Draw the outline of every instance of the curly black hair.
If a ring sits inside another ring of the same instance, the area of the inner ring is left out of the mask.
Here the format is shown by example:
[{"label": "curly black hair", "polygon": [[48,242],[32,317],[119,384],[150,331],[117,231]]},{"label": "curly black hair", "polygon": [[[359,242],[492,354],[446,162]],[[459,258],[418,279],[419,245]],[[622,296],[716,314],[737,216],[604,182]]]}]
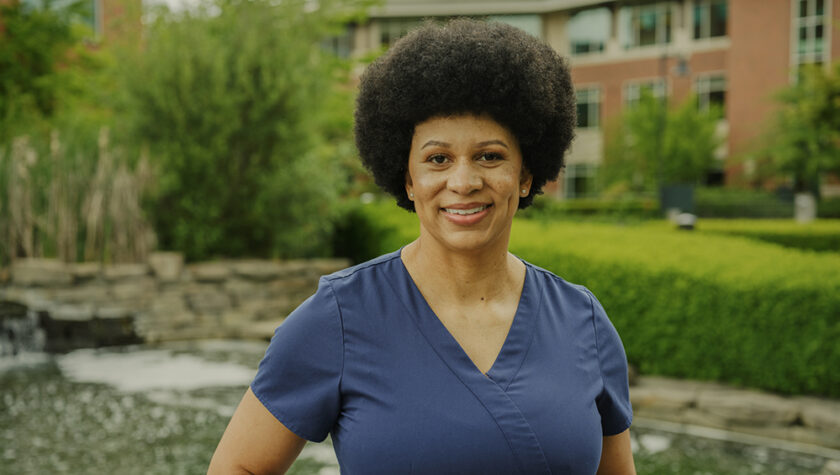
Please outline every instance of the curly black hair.
[{"label": "curly black hair", "polygon": [[510,130],[519,142],[525,167],[533,176],[531,193],[519,202],[519,209],[529,206],[547,181],[555,179],[563,165],[563,156],[573,137],[576,118],[575,98],[567,64],[552,48],[521,30],[502,23],[457,19],[444,24],[427,23],[394,44],[389,51],[372,63],[362,75],[355,114],[355,139],[362,161],[382,189],[396,197],[398,206],[414,211],[414,205],[406,195],[404,183],[414,126],[430,118],[464,114],[487,115]]}]

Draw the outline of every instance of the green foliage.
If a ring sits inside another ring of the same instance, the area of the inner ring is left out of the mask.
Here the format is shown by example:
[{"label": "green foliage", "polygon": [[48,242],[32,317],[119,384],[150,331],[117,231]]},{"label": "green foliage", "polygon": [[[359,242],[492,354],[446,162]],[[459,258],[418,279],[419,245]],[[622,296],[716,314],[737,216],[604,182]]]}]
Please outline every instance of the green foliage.
[{"label": "green foliage", "polygon": [[840,63],[834,65],[831,72],[826,72],[822,66],[815,67],[804,66],[800,72],[798,82],[782,91],[777,98],[781,105],[775,118],[775,122],[766,135],[767,146],[763,153],[770,157],[777,172],[793,174],[795,191],[816,191],[821,177],[828,172],[840,172]]},{"label": "green foliage", "polygon": [[[840,345],[840,321],[836,312],[840,305],[840,256],[799,251],[740,237],[687,232],[652,225],[624,226],[579,222],[544,223],[518,219],[514,224],[510,249],[521,257],[570,281],[588,286],[599,298],[621,335],[630,361],[644,373],[726,382],[790,394],[814,394],[840,398]],[[391,236],[381,236],[380,253],[390,251],[416,237],[416,221],[408,214],[396,218],[404,223]],[[364,209],[372,220],[389,220],[399,211],[390,207],[370,205]]]},{"label": "green foliage", "polygon": [[181,14],[160,11],[150,28],[145,50],[127,71],[129,98],[126,110],[132,134],[148,146],[160,179],[154,198],[149,202],[162,247],[182,251],[192,260],[218,256],[306,256],[325,252],[331,232],[332,209],[343,184],[341,165],[352,152],[349,124],[353,115],[348,90],[340,85],[347,81],[348,67],[322,48],[320,40],[333,33],[366,2],[318,2],[318,9],[305,0],[277,2],[241,0],[221,0]]},{"label": "green foliage", "polygon": [[74,1],[55,9],[49,1],[42,5],[16,1],[9,3],[0,4],[0,16],[3,26],[0,30],[0,143],[7,143],[16,135],[36,131],[45,132],[51,127],[49,120],[69,107],[69,103],[76,101],[82,96],[87,86],[86,81],[80,81],[80,75],[92,73],[101,68],[99,57],[103,55],[89,49],[84,40],[91,36],[90,29],[78,20],[92,16],[89,2]]},{"label": "green foliage", "polygon": [[701,217],[720,218],[792,218],[794,214],[792,200],[785,201],[773,193],[757,190],[718,187],[714,188],[697,187],[694,191],[695,209],[695,214]]},{"label": "green foliage", "polygon": [[703,219],[698,221],[696,231],[741,236],[777,244],[788,247],[821,252],[840,252],[840,220],[820,220],[808,223],[798,223],[790,219],[782,220],[723,220]]},{"label": "green foliage", "polygon": [[588,199],[558,200],[550,198],[539,198],[535,200],[532,206],[520,212],[518,216],[525,219],[544,220],[573,219],[592,219],[608,221],[627,220],[639,220],[656,218],[660,217],[659,202],[653,198],[635,197],[636,198],[612,199]]},{"label": "green foliage", "polygon": [[626,108],[618,124],[609,128],[602,177],[605,185],[625,182],[638,190],[656,190],[658,184],[671,183],[696,183],[702,180],[714,159],[714,152],[721,142],[715,131],[720,111],[715,109],[705,112],[698,111],[695,98],[691,97],[678,107],[665,110],[667,103],[653,96],[648,91],[644,91],[637,105]]}]

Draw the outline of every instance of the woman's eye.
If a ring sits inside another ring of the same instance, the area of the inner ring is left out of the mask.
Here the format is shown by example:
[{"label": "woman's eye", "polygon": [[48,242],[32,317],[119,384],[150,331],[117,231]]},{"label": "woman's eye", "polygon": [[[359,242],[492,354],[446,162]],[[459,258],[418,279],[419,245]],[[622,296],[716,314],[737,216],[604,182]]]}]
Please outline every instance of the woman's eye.
[{"label": "woman's eye", "polygon": [[428,158],[428,161],[432,163],[440,165],[445,163],[447,159],[446,156],[442,155],[433,155]]},{"label": "woman's eye", "polygon": [[479,155],[478,160],[485,161],[492,161],[501,160],[502,158],[501,154],[495,153],[486,152]]}]

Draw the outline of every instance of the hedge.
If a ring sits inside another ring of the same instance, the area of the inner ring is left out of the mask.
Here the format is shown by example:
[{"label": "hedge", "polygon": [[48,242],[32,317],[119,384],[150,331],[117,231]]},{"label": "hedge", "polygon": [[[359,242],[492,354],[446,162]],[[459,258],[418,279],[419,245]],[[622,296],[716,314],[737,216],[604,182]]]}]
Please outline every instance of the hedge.
[{"label": "hedge", "polygon": [[739,220],[701,219],[697,222],[696,231],[703,232],[733,235],[746,237],[777,244],[788,247],[821,252],[840,252],[840,220],[819,220],[808,223],[798,223],[792,219],[778,220]]},{"label": "hedge", "polygon": [[[809,394],[840,397],[840,279],[840,256],[799,251],[740,237],[682,232],[666,228],[573,222],[542,223],[519,219],[515,223],[510,249],[530,262],[550,270],[572,282],[586,285],[599,297],[623,339],[629,360],[643,373],[726,382],[789,394]],[[417,218],[390,205],[368,205],[359,212],[372,222],[387,222],[394,226],[388,234],[377,236],[381,254],[392,250],[417,236]]]}]

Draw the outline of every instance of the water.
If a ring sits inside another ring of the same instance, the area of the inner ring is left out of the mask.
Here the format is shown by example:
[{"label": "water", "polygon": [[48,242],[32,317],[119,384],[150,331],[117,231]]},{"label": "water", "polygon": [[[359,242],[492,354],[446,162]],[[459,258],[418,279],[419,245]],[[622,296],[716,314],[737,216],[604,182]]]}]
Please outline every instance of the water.
[{"label": "water", "polygon": [[[203,341],[155,346],[137,346],[96,350],[79,350],[63,355],[29,353],[0,357],[0,474],[77,474],[100,473],[143,474],[203,474],[221,434],[253,375],[265,348],[265,343],[220,341]],[[691,437],[648,428],[635,428],[631,431],[638,473],[659,474],[818,474],[827,460],[823,457],[699,437]],[[289,473],[326,475],[339,473],[331,445],[309,443]]]}]

